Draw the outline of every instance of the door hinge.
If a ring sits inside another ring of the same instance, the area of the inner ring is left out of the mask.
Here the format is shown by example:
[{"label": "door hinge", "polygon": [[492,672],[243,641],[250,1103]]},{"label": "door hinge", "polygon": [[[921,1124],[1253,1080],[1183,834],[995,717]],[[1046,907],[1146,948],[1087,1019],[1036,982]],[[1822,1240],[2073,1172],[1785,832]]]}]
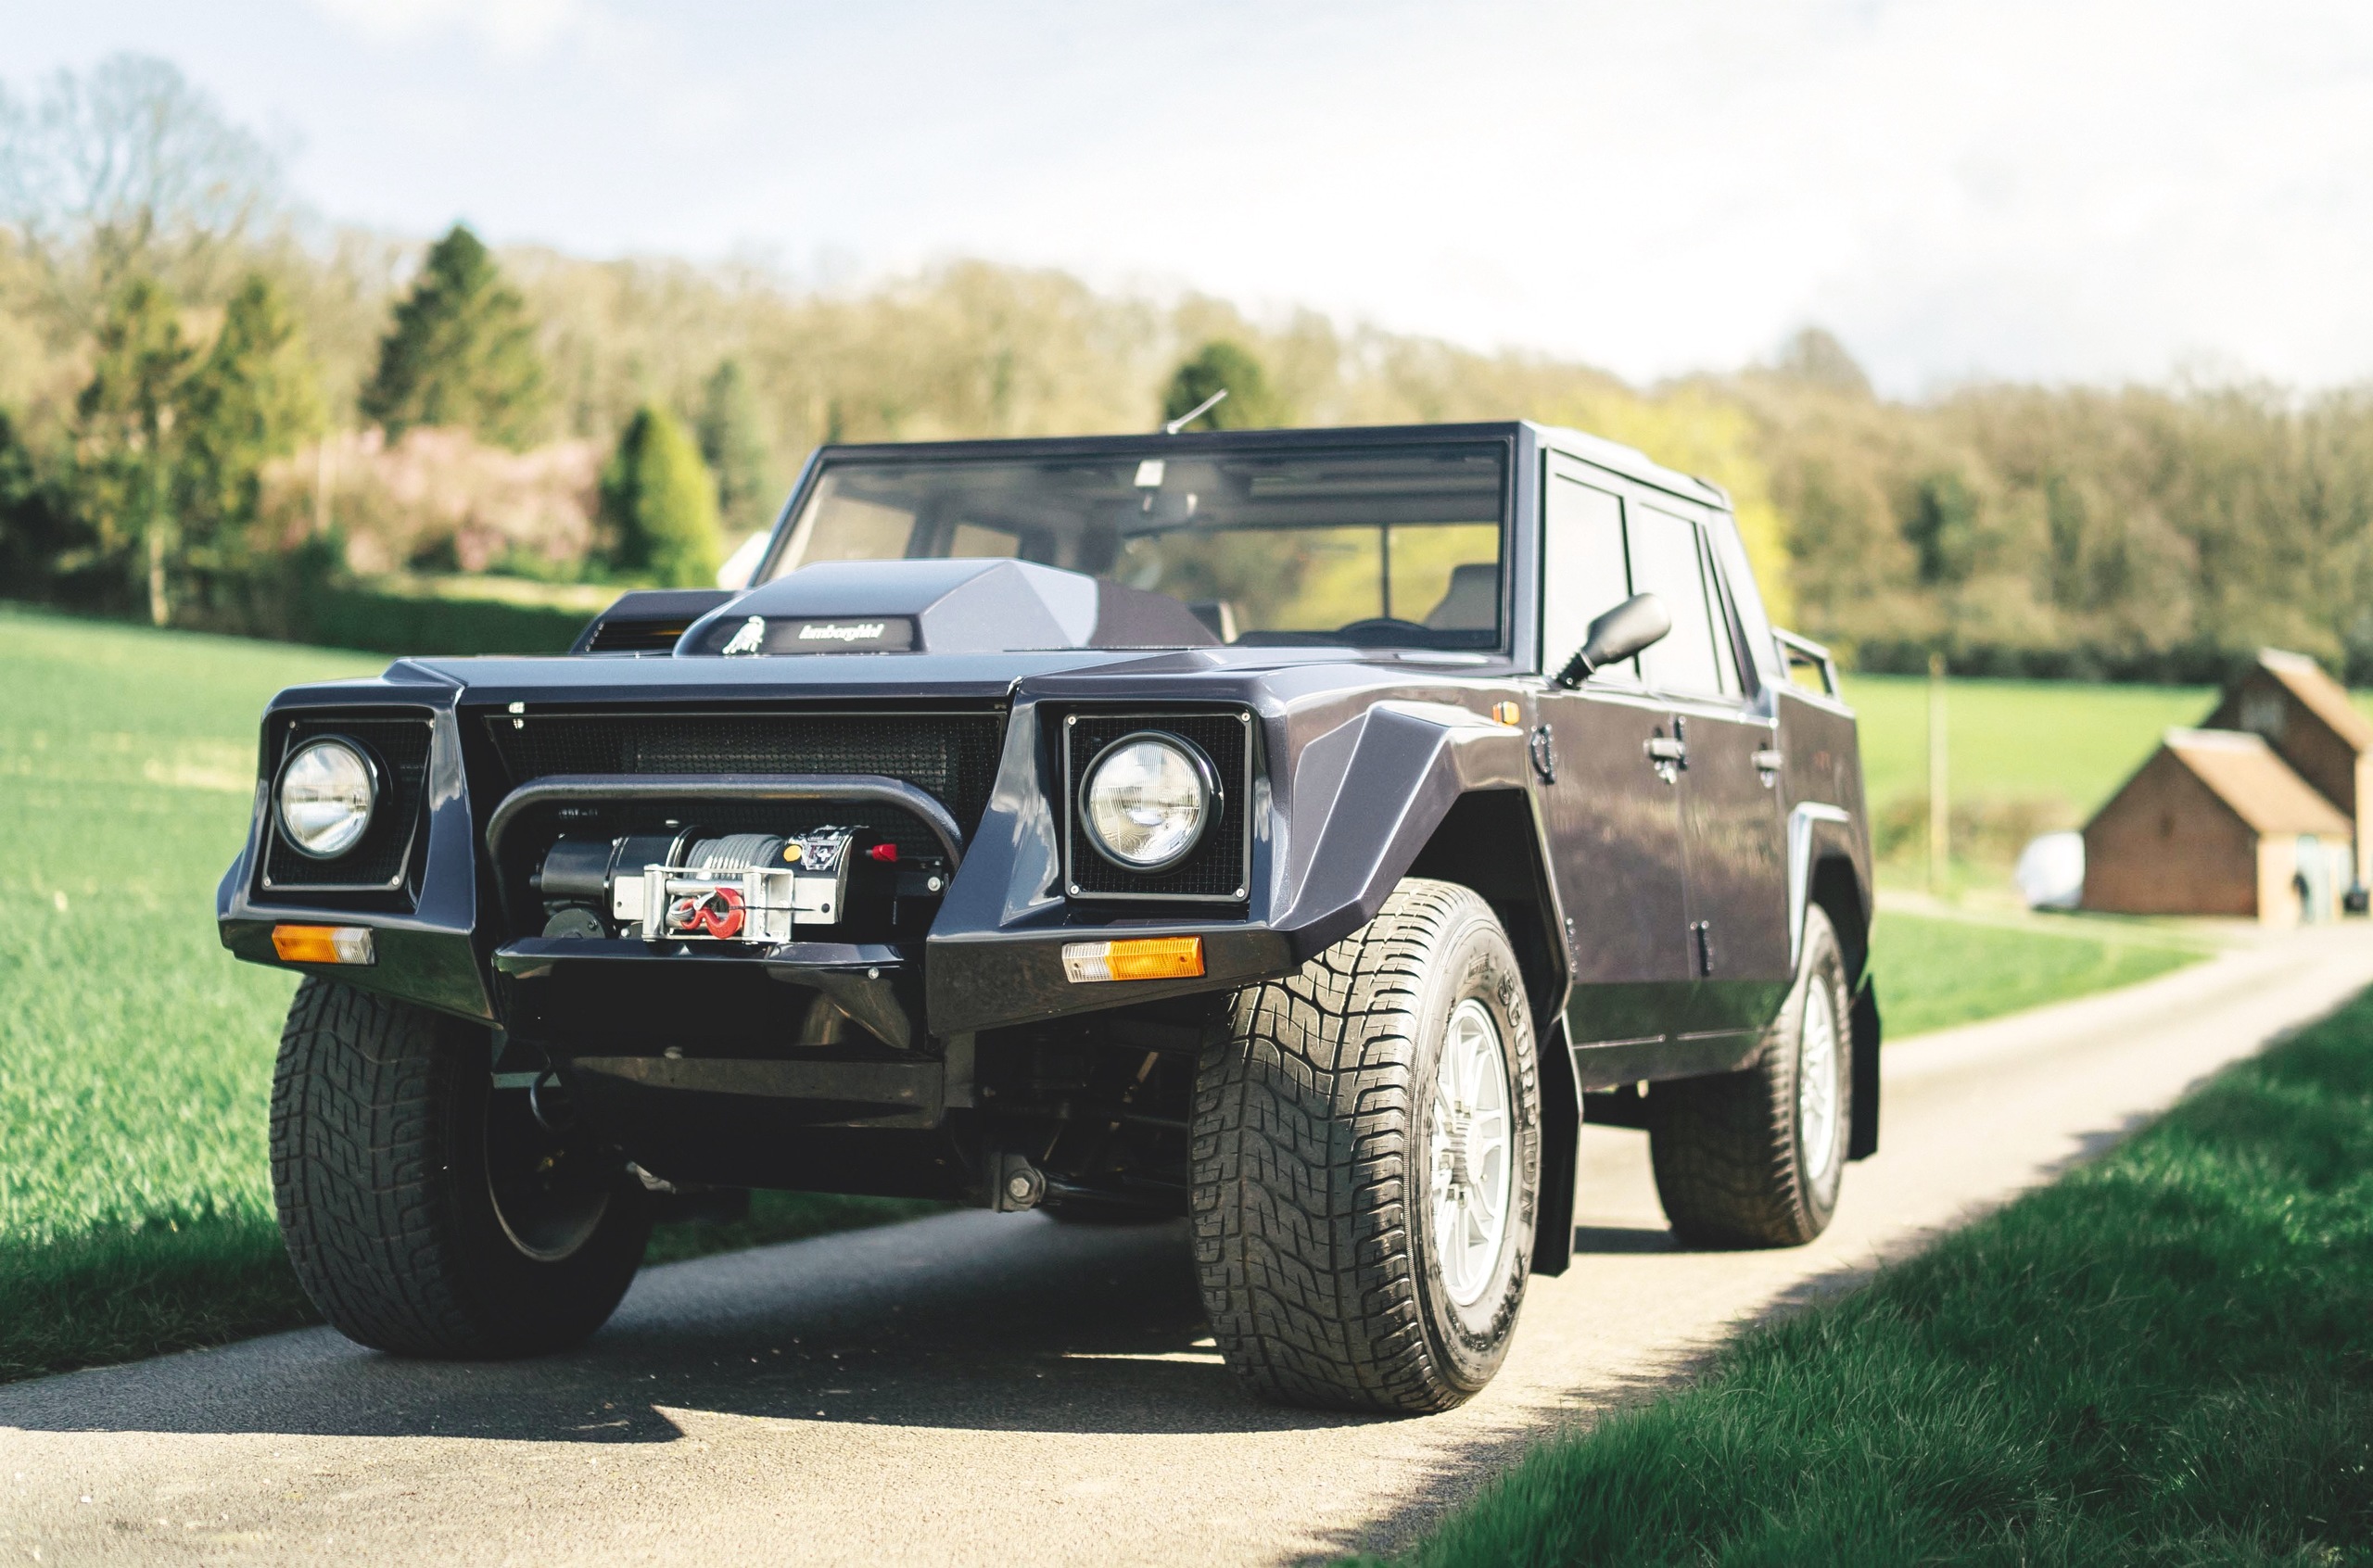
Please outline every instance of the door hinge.
[{"label": "door hinge", "polygon": [[1711,936],[1711,921],[1700,920],[1692,923],[1691,930],[1693,935],[1699,978],[1709,978],[1713,972],[1715,953]]}]

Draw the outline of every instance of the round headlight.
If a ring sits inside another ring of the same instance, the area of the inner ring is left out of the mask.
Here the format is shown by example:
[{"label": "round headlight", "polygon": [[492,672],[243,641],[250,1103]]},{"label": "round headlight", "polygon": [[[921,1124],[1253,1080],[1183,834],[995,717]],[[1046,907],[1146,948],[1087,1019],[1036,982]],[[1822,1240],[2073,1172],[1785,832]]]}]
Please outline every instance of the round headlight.
[{"label": "round headlight", "polygon": [[1100,752],[1088,768],[1082,799],[1084,821],[1095,848],[1114,863],[1136,872],[1156,872],[1180,862],[1193,850],[1215,812],[1216,780],[1211,763],[1198,748],[1176,737],[1143,732],[1121,738]]},{"label": "round headlight", "polygon": [[333,859],[351,850],[369,828],[377,794],[376,772],[371,762],[353,745],[341,740],[324,739],[307,742],[293,754],[283,770],[278,790],[277,815],[284,836],[301,853],[316,859]]}]

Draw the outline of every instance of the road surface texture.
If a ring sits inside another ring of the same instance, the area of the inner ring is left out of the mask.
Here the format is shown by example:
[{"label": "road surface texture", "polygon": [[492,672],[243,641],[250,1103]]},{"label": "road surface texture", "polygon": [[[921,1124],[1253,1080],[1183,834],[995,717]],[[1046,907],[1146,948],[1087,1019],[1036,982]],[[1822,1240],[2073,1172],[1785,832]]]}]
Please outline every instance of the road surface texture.
[{"label": "road surface texture", "polygon": [[1851,1170],[1836,1223],[1811,1247],[1747,1255],[1677,1251],[1657,1213],[1641,1133],[1587,1132],[1576,1261],[1563,1278],[1534,1281],[1513,1353],[1493,1387],[1458,1412],[1386,1422],[1283,1411],[1249,1403],[1205,1342],[1181,1227],[1083,1228],[977,1211],[650,1271],[608,1328],[577,1352],[529,1363],[471,1366],[409,1363],[361,1350],[323,1329],[0,1389],[0,1559],[50,1562],[665,1563],[1271,1563],[1394,1545],[1419,1531],[1547,1430],[1668,1385],[1741,1321],[1853,1283],[1881,1260],[2111,1143],[2199,1078],[2373,982],[2373,930],[2344,926],[2247,946],[2143,986],[1889,1047],[1883,1154]]}]

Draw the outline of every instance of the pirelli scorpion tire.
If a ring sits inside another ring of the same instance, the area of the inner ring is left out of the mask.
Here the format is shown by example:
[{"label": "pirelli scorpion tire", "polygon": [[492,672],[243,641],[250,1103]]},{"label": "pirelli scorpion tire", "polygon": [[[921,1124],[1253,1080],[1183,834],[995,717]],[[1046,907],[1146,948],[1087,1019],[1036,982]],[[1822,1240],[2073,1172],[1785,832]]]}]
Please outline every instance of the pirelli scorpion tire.
[{"label": "pirelli scorpion tire", "polygon": [[1505,1354],[1529,1274],[1541,1160],[1540,1079],[1523,981],[1506,935],[1481,897],[1456,884],[1405,879],[1375,919],[1284,980],[1246,988],[1233,998],[1227,1027],[1205,1046],[1196,1086],[1190,1218],[1199,1280],[1216,1342],[1230,1365],[1263,1397],[1291,1405],[1402,1413],[1435,1412],[1459,1404],[1488,1383]]},{"label": "pirelli scorpion tire", "polygon": [[1815,905],[1805,914],[1797,976],[1756,1066],[1739,1072],[1657,1084],[1649,1098],[1651,1157],[1661,1204],[1676,1234],[1688,1245],[1707,1247],[1763,1247],[1802,1245],[1818,1236],[1830,1221],[1838,1200],[1851,1123],[1851,1001],[1843,955],[1827,917]]},{"label": "pirelli scorpion tire", "polygon": [[275,1069],[271,1128],[273,1181],[281,1227],[300,1283],[329,1321],[351,1339],[392,1353],[479,1359],[536,1354],[580,1341],[608,1319],[638,1269],[651,1224],[647,1196],[621,1163],[569,1132],[552,1103],[531,1108],[523,1091],[493,1091],[486,1034],[455,1019],[310,977],[293,1000]]}]

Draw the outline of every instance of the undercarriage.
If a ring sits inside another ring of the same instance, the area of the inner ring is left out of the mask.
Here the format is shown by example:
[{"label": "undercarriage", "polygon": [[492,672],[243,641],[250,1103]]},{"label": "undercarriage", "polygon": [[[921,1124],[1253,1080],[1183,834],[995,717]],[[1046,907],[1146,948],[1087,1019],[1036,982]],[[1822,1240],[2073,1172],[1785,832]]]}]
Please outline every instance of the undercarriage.
[{"label": "undercarriage", "polygon": [[953,836],[879,782],[813,780],[759,790],[717,784],[641,785],[629,796],[592,784],[538,785],[511,797],[494,824],[506,909],[519,935],[494,954],[502,1028],[493,1067],[500,1091],[534,1094],[548,1120],[575,1122],[660,1191],[759,1187],[939,1198],[996,1208],[1183,1214],[1195,1057],[1224,998],[1184,996],[1039,1023],[933,1037],[924,1026],[924,939],[962,854]]}]

